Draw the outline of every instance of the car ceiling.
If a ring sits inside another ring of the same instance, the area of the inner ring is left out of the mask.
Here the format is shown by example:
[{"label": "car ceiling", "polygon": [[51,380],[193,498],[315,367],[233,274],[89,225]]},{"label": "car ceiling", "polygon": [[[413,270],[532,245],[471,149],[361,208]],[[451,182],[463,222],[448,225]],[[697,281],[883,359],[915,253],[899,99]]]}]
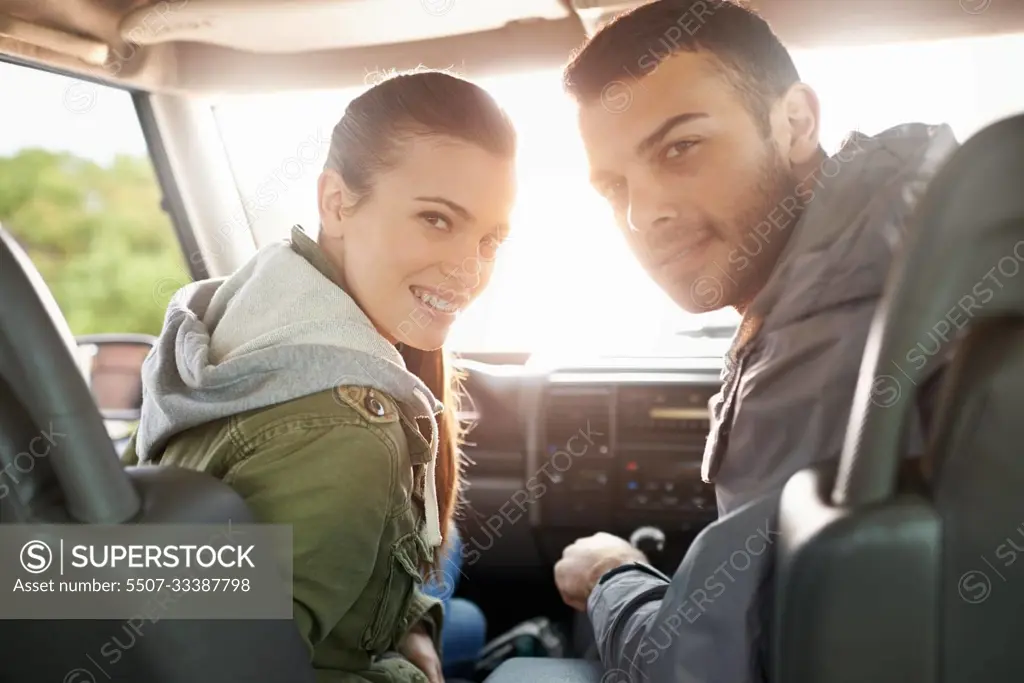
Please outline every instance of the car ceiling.
[{"label": "car ceiling", "polygon": [[[0,55],[78,75],[151,91],[211,94],[347,87],[363,83],[380,69],[453,68],[466,75],[477,77],[536,68],[558,68],[594,28],[618,12],[643,2],[619,0],[160,0],[0,0]],[[749,4],[762,12],[789,47],[804,48],[1015,33],[1024,33],[1024,0],[752,0]]]}]

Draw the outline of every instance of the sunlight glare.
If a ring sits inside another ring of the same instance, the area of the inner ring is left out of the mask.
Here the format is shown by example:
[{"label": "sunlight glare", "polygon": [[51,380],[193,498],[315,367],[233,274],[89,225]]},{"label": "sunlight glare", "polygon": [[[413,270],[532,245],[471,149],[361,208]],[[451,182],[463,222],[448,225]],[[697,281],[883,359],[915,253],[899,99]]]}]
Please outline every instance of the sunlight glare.
[{"label": "sunlight glare", "polygon": [[[698,317],[681,312],[644,274],[613,223],[610,210],[588,183],[587,163],[576,126],[574,107],[562,91],[560,70],[478,80],[507,109],[519,132],[519,195],[509,242],[501,250],[490,287],[453,327],[449,347],[461,351],[511,351],[685,355],[699,345],[672,337],[679,329],[739,320],[731,309]],[[1011,70],[1024,62],[1024,35],[792,53],[802,76],[817,91],[821,104],[821,142],[831,154],[852,129],[871,135],[904,122],[949,123],[961,141],[992,122],[1024,110],[1024,93]],[[251,196],[304,138],[326,139],[354,91],[281,94],[224,101],[216,107],[226,147],[243,195]],[[312,167],[275,193],[275,202],[249,217],[258,244],[283,237],[296,221],[316,232],[316,167]]]}]

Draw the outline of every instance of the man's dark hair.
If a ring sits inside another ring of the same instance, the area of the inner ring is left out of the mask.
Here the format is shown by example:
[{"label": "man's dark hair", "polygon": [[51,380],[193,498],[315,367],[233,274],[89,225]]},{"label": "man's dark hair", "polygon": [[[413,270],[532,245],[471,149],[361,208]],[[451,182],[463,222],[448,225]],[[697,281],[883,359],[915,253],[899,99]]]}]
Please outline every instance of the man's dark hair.
[{"label": "man's dark hair", "polygon": [[764,132],[770,131],[769,113],[772,103],[800,79],[790,55],[766,21],[752,10],[735,1],[721,0],[656,0],[618,16],[595,34],[571,60],[564,70],[564,85],[566,92],[580,102],[589,103],[600,97],[609,84],[642,78],[650,73],[664,60],[680,52],[706,51],[714,56],[723,68],[723,74],[744,98],[755,119]]}]

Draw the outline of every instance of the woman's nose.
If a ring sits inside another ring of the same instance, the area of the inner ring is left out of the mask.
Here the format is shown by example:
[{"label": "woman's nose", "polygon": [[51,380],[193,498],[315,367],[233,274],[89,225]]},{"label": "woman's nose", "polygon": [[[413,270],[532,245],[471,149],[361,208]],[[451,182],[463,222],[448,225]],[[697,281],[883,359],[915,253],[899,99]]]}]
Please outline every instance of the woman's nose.
[{"label": "woman's nose", "polygon": [[469,296],[479,288],[484,283],[484,270],[485,264],[477,257],[467,257],[457,264],[448,263],[442,266],[442,271],[445,275],[445,286],[460,296]]},{"label": "woman's nose", "polygon": [[479,288],[484,281],[489,270],[493,259],[489,258],[486,248],[477,240],[460,240],[459,248],[451,253],[442,267],[446,280],[453,289],[471,292]]}]

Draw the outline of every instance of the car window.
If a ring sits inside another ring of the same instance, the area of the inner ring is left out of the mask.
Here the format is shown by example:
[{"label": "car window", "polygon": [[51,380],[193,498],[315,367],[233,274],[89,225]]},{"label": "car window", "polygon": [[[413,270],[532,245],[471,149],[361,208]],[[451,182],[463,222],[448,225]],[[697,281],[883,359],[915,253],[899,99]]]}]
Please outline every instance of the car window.
[{"label": "car window", "polygon": [[161,208],[161,194],[129,92],[14,64],[0,63],[0,174],[0,222],[28,254],[49,287],[75,335],[102,333],[158,334],[172,289],[165,283],[179,280],[187,268],[170,220]]}]

